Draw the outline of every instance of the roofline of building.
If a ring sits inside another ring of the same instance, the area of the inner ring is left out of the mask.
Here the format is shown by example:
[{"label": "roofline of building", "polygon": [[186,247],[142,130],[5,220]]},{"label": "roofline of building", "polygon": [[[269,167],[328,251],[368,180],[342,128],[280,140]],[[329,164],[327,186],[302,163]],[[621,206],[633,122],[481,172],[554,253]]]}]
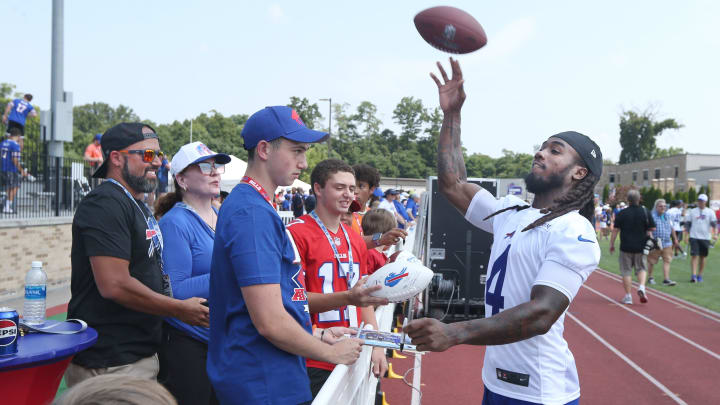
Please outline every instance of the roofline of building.
[{"label": "roofline of building", "polygon": [[672,158],[678,156],[686,156],[690,155],[695,156],[712,156],[720,158],[720,154],[713,154],[693,153],[679,153],[681,154],[676,154],[662,157],[658,158],[651,159],[626,163],[616,163],[605,165],[606,166],[616,166],[627,165],[644,162],[649,162],[664,159]]}]

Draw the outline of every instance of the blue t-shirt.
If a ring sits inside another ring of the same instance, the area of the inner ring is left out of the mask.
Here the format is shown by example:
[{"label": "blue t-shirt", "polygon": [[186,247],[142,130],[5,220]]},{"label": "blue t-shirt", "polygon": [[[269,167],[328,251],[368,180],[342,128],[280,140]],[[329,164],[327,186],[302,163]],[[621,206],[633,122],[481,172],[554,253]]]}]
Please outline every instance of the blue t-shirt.
[{"label": "blue t-shirt", "polygon": [[163,184],[167,184],[168,180],[168,170],[166,166],[169,162],[164,158],[163,157],[162,162],[160,167],[158,170],[157,174],[158,182]]},{"label": "blue t-shirt", "polygon": [[221,206],[216,231],[210,280],[210,340],[207,364],[208,375],[220,402],[224,404],[296,404],[312,400],[304,358],[279,349],[259,333],[252,322],[240,287],[264,284],[280,284],[284,309],[310,334],[312,330],[304,287],[304,276],[289,235],[280,217],[270,204],[253,187],[241,182],[233,190]]},{"label": "blue t-shirt", "polygon": [[27,115],[32,111],[33,111],[34,107],[24,99],[14,99],[13,102],[13,106],[10,113],[8,117],[9,120],[16,122],[24,126],[25,124]]},{"label": "blue t-shirt", "polygon": [[[178,299],[185,299],[193,297],[209,298],[209,288],[210,274],[214,237],[214,231],[193,211],[187,209],[185,203],[178,203],[160,219],[159,224],[164,239],[163,257],[164,269],[169,276],[174,297]],[[166,322],[194,338],[206,343],[209,339],[209,329],[199,326],[191,326],[175,318],[165,318]]]},{"label": "blue t-shirt", "polygon": [[18,143],[10,139],[5,139],[0,145],[0,166],[2,171],[11,172],[18,172],[17,168],[13,162],[13,158],[16,158],[19,163],[21,156],[20,147]]},{"label": "blue t-shirt", "polygon": [[287,193],[282,202],[282,210],[285,211],[290,211],[291,205],[291,200],[288,193]]},{"label": "blue t-shirt", "polygon": [[413,199],[408,199],[406,207],[406,209],[411,209],[411,214],[412,212],[413,217],[417,217],[418,206],[417,205]]}]

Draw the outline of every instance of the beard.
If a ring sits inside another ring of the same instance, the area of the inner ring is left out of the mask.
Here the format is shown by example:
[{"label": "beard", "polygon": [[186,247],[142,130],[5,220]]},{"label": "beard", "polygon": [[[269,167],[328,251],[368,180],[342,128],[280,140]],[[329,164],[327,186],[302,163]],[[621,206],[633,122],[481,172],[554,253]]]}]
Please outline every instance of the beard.
[{"label": "beard", "polygon": [[554,173],[550,175],[546,179],[540,177],[531,171],[531,172],[524,176],[524,180],[526,184],[527,191],[528,191],[534,194],[541,194],[558,188],[563,186],[565,176],[572,166],[569,166],[560,173]]},{"label": "beard", "polygon": [[145,177],[145,174],[152,169],[146,169],[143,176],[135,176],[130,174],[127,160],[125,160],[122,170],[121,174],[123,179],[130,188],[137,192],[150,193],[156,190],[157,184],[157,178],[149,179]]}]

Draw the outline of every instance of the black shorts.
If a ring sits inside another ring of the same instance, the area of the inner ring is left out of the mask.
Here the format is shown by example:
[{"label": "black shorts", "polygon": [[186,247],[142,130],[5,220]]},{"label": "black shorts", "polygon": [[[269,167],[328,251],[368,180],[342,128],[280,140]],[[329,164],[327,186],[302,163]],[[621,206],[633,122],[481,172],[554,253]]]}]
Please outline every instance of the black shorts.
[{"label": "black shorts", "polygon": [[14,121],[8,120],[7,128],[6,132],[9,133],[10,133],[10,129],[14,128],[18,128],[20,131],[22,136],[23,134],[24,136],[24,126]]},{"label": "black shorts", "polygon": [[691,256],[696,256],[707,257],[709,248],[710,240],[690,238]]},{"label": "black shorts", "polygon": [[20,181],[20,172],[16,172],[2,171],[2,183],[4,188],[11,189],[19,187]]},{"label": "black shorts", "polygon": [[683,231],[675,231],[676,237],[678,242],[682,242],[683,241],[683,237],[684,233]]}]

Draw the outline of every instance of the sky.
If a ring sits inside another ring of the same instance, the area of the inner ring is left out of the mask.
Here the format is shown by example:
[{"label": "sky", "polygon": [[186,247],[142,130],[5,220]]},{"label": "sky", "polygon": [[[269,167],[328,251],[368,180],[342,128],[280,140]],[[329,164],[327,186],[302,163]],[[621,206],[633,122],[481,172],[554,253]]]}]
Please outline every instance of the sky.
[{"label": "sky", "polygon": [[[426,1],[287,1],[267,2],[204,0],[105,1],[67,0],[64,7],[65,25],[64,89],[73,92],[75,106],[96,101],[129,106],[142,118],[165,124],[214,110],[225,115],[254,112],[268,105],[288,104],[290,96],[305,97],[319,105],[327,120],[328,97],[335,103],[348,103],[352,110],[365,100],[375,103],[385,126],[396,131],[391,112],[403,96],[419,98],[429,108],[438,107],[437,90],[429,75],[438,60],[446,65],[448,56],[425,43],[414,27],[413,18],[418,12],[440,4]],[[478,51],[458,57],[463,70],[467,99],[463,107],[462,136],[466,150],[499,157],[503,149],[528,153],[554,133],[572,129],[587,134],[599,144],[605,157],[616,162],[619,156],[619,117],[623,110],[653,111],[658,119],[675,118],[684,128],[665,132],[658,140],[658,147],[681,147],[692,153],[720,153],[720,121],[715,117],[720,89],[720,2],[710,0],[678,1],[662,0],[608,1],[485,1],[444,2],[469,12],[480,22],[488,36],[488,44]],[[18,91],[32,93],[41,109],[49,108],[52,0],[0,0],[3,33],[0,81],[16,84]]]}]

